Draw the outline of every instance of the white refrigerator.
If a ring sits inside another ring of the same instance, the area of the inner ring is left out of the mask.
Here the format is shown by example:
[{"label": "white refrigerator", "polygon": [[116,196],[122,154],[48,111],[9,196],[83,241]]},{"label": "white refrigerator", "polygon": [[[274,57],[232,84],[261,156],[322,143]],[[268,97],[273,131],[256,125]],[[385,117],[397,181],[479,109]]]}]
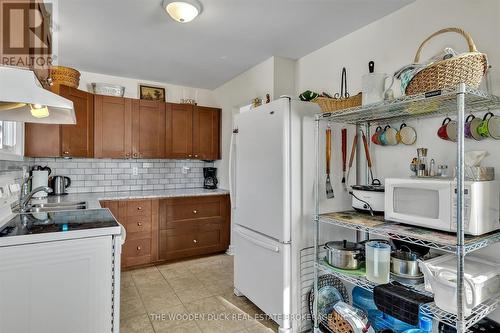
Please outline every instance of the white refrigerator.
[{"label": "white refrigerator", "polygon": [[234,277],[235,294],[245,296],[275,320],[280,325],[280,332],[297,332],[300,321],[295,315],[300,315],[300,290],[299,255],[300,249],[313,245],[313,228],[315,156],[314,147],[314,114],[321,112],[317,104],[281,98],[270,103],[235,116],[230,163],[231,194],[233,213]]}]

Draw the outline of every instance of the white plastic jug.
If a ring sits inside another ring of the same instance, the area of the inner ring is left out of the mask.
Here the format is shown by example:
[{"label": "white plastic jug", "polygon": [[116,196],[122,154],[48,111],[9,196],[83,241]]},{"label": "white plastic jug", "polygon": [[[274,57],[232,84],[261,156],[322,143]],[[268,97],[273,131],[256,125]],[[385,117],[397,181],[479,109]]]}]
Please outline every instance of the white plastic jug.
[{"label": "white plastic jug", "polygon": [[[430,283],[434,297],[435,304],[441,309],[454,314],[457,314],[457,296],[456,279],[457,277],[456,272],[443,268],[436,271],[435,272],[431,271],[423,261],[419,260],[419,266],[424,275],[426,282]],[[472,308],[476,302],[476,297],[474,285],[468,278],[464,276],[464,280],[466,292],[464,292],[464,312],[465,316],[469,316],[472,312]],[[469,301],[469,296],[471,296]]]}]

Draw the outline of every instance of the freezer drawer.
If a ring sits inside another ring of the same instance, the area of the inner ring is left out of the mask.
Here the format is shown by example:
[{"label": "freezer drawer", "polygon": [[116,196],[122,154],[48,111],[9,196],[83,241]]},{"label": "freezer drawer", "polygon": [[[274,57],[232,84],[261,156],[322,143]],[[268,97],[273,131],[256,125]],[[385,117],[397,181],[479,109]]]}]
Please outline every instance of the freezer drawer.
[{"label": "freezer drawer", "polygon": [[291,313],[291,303],[290,260],[291,244],[285,244],[281,243],[245,228],[239,226],[235,226],[234,239],[235,254],[234,265],[234,284],[236,289],[241,292],[268,315],[281,315],[274,320],[283,328],[287,328],[291,327],[289,318],[283,318]]}]

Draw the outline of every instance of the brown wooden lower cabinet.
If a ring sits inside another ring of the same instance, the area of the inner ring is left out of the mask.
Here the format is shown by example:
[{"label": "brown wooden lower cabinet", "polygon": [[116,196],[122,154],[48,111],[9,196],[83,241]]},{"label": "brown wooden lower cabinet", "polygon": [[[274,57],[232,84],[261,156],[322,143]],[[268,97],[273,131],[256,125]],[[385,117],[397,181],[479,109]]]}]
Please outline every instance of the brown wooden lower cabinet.
[{"label": "brown wooden lower cabinet", "polygon": [[126,240],[122,250],[122,268],[128,268],[170,260],[225,251],[229,247],[230,231],[230,207],[228,195],[216,195],[212,196],[202,196],[159,199],[107,201],[101,201],[101,206],[110,210],[118,221],[125,227],[127,234]]}]

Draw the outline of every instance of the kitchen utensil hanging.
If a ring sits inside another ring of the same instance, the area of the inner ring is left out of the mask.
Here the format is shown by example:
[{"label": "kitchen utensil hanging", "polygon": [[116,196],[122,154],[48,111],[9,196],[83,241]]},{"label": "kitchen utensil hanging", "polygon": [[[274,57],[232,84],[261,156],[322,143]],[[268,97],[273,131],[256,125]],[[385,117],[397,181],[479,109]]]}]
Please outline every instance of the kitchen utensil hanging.
[{"label": "kitchen utensil hanging", "polygon": [[372,166],[372,162],[366,137],[363,131],[361,131],[365,154],[369,170],[370,175],[371,177],[371,181],[372,185],[376,185],[378,183],[379,186],[380,184],[380,180],[374,178],[373,173]]},{"label": "kitchen utensil hanging", "polygon": [[342,143],[342,157],[343,169],[343,173],[341,182],[344,184],[346,183],[346,166],[347,160],[346,162],[347,154],[347,128],[343,128],[341,131],[342,140],[341,145]]},{"label": "kitchen utensil hanging", "polygon": [[355,155],[357,145],[358,137],[358,133],[356,133],[353,140],[351,151],[348,168],[346,177],[346,181],[344,185],[344,186],[347,191],[347,184],[349,183],[349,179],[350,173]]},{"label": "kitchen utensil hanging", "polygon": [[330,176],[331,166],[331,128],[328,124],[326,131],[326,186],[325,184],[326,191],[326,195],[328,199],[334,198],[334,192],[333,188],[331,184]]}]

